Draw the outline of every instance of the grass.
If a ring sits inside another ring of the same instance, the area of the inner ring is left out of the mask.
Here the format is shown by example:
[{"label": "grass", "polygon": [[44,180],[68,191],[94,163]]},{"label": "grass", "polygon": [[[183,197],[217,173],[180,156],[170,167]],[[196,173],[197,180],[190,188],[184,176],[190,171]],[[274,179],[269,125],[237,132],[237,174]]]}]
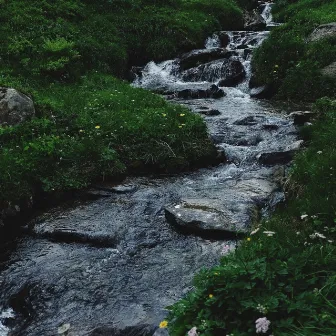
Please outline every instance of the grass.
[{"label": "grass", "polygon": [[[115,178],[123,174],[154,172],[171,172],[188,169],[200,163],[209,164],[215,155],[215,148],[208,138],[206,127],[202,119],[181,106],[169,104],[161,97],[141,89],[134,89],[126,83],[109,76],[94,72],[85,76],[76,85],[72,84],[53,83],[48,86],[42,86],[32,89],[39,117],[15,127],[4,127],[0,129],[0,165],[2,173],[0,177],[0,204],[17,202],[31,197],[38,191],[51,192],[78,189],[86,186],[93,181]],[[25,92],[30,89],[22,87]],[[18,80],[22,86],[23,80]]]},{"label": "grass", "polygon": [[218,266],[201,272],[195,277],[194,288],[186,297],[170,307],[169,324],[170,334],[174,336],[184,336],[191,328],[196,327],[201,336],[229,335],[242,336],[256,335],[256,319],[266,317],[271,323],[267,335],[287,336],[310,335],[333,336],[336,326],[336,316],[335,312],[336,302],[336,248],[335,244],[336,234],[336,180],[333,173],[336,168],[336,150],[332,144],[336,134],[336,102],[322,98],[314,107],[320,114],[320,119],[312,126],[302,129],[303,135],[309,143],[309,147],[297,156],[291,172],[288,193],[289,201],[285,204],[270,218],[257,225],[258,230],[244,241],[235,252],[224,257]]},{"label": "grass", "polygon": [[127,83],[113,77],[125,78],[131,65],[141,65],[150,60],[162,60],[192,48],[202,47],[207,35],[218,29],[239,29],[243,24],[242,11],[234,0],[104,0],[97,2],[81,0],[34,0],[30,1],[16,0],[0,1],[0,86],[13,87],[31,96],[36,106],[37,115],[34,119],[14,127],[0,127],[0,208],[26,203],[37,194],[80,189],[95,181],[117,178],[126,174],[141,174],[150,172],[169,173],[187,169],[199,164],[207,165],[211,163],[216,153],[213,145],[210,141],[203,120],[182,107],[169,104],[158,96],[140,89],[133,88]]},{"label": "grass", "polygon": [[324,96],[335,97],[336,79],[324,76],[320,73],[322,68],[336,61],[336,41],[335,37],[328,38],[313,42],[307,42],[308,37],[318,25],[336,21],[336,3],[332,0],[300,0],[298,1],[278,0],[274,9],[275,15],[275,19],[280,22],[286,22],[280,27],[275,29],[271,32],[270,36],[261,47],[256,50],[254,57],[253,64],[259,84],[271,84],[277,91],[277,98],[282,99],[313,101]]}]

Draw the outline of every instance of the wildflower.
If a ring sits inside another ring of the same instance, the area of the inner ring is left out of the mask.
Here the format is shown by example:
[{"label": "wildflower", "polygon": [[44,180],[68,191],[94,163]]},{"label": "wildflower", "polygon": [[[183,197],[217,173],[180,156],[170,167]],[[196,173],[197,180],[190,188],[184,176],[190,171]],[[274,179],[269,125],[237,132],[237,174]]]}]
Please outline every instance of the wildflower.
[{"label": "wildflower", "polygon": [[188,331],[187,335],[190,336],[198,336],[197,329],[198,328],[194,327]]},{"label": "wildflower", "polygon": [[312,239],[319,238],[326,239],[326,237],[324,235],[317,232],[314,232],[316,233],[310,235],[309,237]]},{"label": "wildflower", "polygon": [[255,323],[256,323],[256,332],[259,333],[267,333],[268,330],[271,323],[266,317],[261,318],[257,319]]},{"label": "wildflower", "polygon": [[222,254],[224,255],[228,253],[230,249],[230,246],[226,244],[226,246],[225,244],[222,250]]},{"label": "wildflower", "polygon": [[318,151],[317,154],[319,154],[319,155],[323,153],[322,151]]},{"label": "wildflower", "polygon": [[95,125],[95,129],[100,129],[101,126],[97,125],[96,127]]},{"label": "wildflower", "polygon": [[275,233],[276,232],[270,231],[263,231],[263,233],[270,237],[272,237]]},{"label": "wildflower", "polygon": [[181,128],[184,126],[180,125],[177,127]]},{"label": "wildflower", "polygon": [[218,272],[215,272],[214,275],[218,275]]},{"label": "wildflower", "polygon": [[79,132],[82,133],[85,131],[81,129],[80,128]]},{"label": "wildflower", "polygon": [[261,228],[258,228],[256,229],[249,234],[252,235],[253,235],[257,233],[260,229]]},{"label": "wildflower", "polygon": [[166,328],[168,325],[168,321],[164,320],[159,324],[159,328]]},{"label": "wildflower", "polygon": [[247,241],[251,241],[251,238],[249,237],[248,236]]},{"label": "wildflower", "polygon": [[183,113],[180,114],[181,118],[182,117],[186,115]]},{"label": "wildflower", "polygon": [[167,114],[163,113],[162,116],[165,117],[166,117]]},{"label": "wildflower", "polygon": [[275,68],[278,68],[279,66],[280,65],[275,65]]},{"label": "wildflower", "polygon": [[213,298],[213,294],[209,294],[209,298]]},{"label": "wildflower", "polygon": [[302,219],[302,220],[308,217],[308,215],[306,214],[302,215],[301,216],[300,218]]}]

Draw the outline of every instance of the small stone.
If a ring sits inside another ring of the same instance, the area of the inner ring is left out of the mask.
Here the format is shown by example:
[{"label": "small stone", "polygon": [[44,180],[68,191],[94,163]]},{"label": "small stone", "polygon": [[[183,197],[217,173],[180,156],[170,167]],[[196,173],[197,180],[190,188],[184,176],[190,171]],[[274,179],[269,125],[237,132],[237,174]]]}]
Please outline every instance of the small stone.
[{"label": "small stone", "polygon": [[65,324],[64,324],[58,328],[58,334],[61,335],[65,334],[66,333],[70,330],[71,325],[67,323]]}]

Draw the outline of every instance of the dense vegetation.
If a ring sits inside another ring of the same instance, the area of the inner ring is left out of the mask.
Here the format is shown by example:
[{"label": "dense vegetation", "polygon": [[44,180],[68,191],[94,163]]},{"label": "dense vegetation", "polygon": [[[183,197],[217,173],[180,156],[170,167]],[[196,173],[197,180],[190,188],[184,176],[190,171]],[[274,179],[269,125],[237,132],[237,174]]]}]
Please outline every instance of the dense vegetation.
[{"label": "dense vegetation", "polygon": [[270,36],[260,48],[255,53],[253,65],[256,71],[257,78],[260,84],[265,83],[272,85],[277,92],[277,97],[281,99],[296,99],[313,101],[321,97],[325,96],[336,97],[336,92],[335,88],[336,84],[335,77],[322,76],[321,69],[336,61],[336,38],[333,36],[313,42],[309,41],[309,37],[316,27],[320,25],[332,22],[336,22],[336,2],[333,0],[302,0],[298,1],[278,0],[274,9],[275,17],[278,22],[285,22],[285,24],[271,32]]},{"label": "dense vegetation", "polygon": [[335,176],[336,162],[336,150],[334,144],[336,133],[336,79],[322,77],[320,69],[336,60],[335,38],[329,38],[313,43],[306,43],[306,39],[319,24],[335,22],[336,4],[334,0],[278,0],[275,8],[277,19],[287,23],[272,32],[270,37],[256,53],[254,64],[260,83],[270,83],[277,92],[276,98],[311,101],[324,96],[329,96],[316,101],[313,108],[318,115],[313,125],[302,127],[301,133],[308,146],[296,158],[286,185],[287,202],[279,207],[273,216],[259,223],[235,251],[222,258],[220,265],[200,272],[194,279],[195,288],[184,298],[171,307],[167,323],[171,335],[178,336],[190,335],[207,336],[227,335],[232,336],[245,336],[257,334],[283,336],[328,336],[336,334],[336,246],[336,180]]},{"label": "dense vegetation", "polygon": [[48,192],[82,188],[94,180],[119,177],[123,173],[158,171],[169,172],[189,168],[197,163],[208,164],[216,152],[208,138],[207,131],[202,119],[181,107],[168,104],[161,98],[143,90],[131,88],[128,84],[116,79],[112,75],[122,77],[126,75],[130,65],[141,64],[150,59],[161,60],[184,50],[203,45],[206,36],[215,30],[224,28],[239,29],[242,25],[242,12],[234,0],[174,0],[166,1],[142,0],[106,0],[94,2],[79,0],[44,1],[0,0],[0,86],[13,87],[31,96],[36,104],[37,118],[18,126],[0,128],[0,206],[8,203],[13,205],[30,198],[37,192]]}]

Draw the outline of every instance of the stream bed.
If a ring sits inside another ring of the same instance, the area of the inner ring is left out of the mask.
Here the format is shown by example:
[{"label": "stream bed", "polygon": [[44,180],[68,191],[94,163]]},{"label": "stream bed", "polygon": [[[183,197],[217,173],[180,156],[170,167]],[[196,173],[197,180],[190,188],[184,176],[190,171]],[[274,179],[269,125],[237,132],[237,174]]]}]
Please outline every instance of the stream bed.
[{"label": "stream bed", "polygon": [[[288,118],[288,111],[268,101],[251,98],[250,80],[251,76],[251,52],[267,37],[268,31],[245,32],[217,32],[206,41],[206,48],[190,52],[177,59],[157,64],[152,62],[139,72],[133,85],[161,93],[174,102],[186,105],[193,111],[203,115],[211,136],[223,158],[223,163],[217,166],[175,176],[130,178],[117,187],[91,190],[97,199],[68,208],[55,208],[26,224],[26,233],[16,241],[11,254],[5,258],[0,275],[0,336],[50,336],[60,334],[71,336],[98,335],[153,335],[159,323],[167,314],[165,307],[174,303],[191,289],[193,275],[203,267],[209,267],[218,263],[220,257],[236,246],[236,237],[249,231],[252,225],[284,198],[281,186],[292,157],[301,145],[292,119]],[[270,8],[266,6],[267,19],[271,25]]]}]

